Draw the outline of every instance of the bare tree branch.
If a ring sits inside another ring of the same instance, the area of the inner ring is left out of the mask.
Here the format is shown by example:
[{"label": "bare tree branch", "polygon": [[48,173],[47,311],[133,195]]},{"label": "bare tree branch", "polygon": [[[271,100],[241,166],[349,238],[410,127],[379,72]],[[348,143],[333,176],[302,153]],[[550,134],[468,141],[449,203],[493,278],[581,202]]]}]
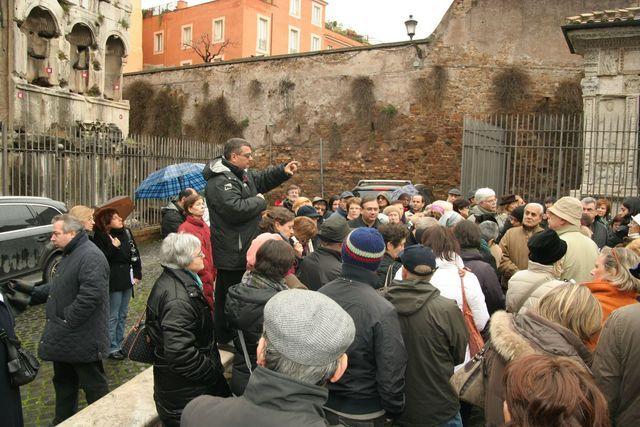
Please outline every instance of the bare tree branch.
[{"label": "bare tree branch", "polygon": [[183,43],[183,46],[190,48],[202,59],[204,63],[210,63],[219,56],[220,56],[226,47],[230,44],[229,40],[215,43],[211,41],[210,37],[207,33],[203,33],[197,41],[190,43]]}]

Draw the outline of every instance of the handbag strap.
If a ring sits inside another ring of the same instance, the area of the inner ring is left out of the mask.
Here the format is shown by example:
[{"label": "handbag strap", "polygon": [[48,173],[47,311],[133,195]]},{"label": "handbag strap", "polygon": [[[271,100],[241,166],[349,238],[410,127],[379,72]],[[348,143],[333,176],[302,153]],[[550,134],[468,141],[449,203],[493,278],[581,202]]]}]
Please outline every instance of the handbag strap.
[{"label": "handbag strap", "polygon": [[389,266],[385,277],[384,288],[388,287],[389,283],[392,281],[393,275],[393,267],[395,263],[395,261],[393,261]]},{"label": "handbag strap", "polygon": [[471,312],[467,301],[464,283],[464,279],[463,276],[460,276],[461,290],[462,294],[463,312],[467,311]]},{"label": "handbag strap", "polygon": [[0,340],[6,344],[9,344],[15,346],[16,348],[20,348],[21,347],[21,343],[20,342],[17,338],[13,338],[9,337],[5,329],[4,328],[0,328]]},{"label": "handbag strap", "polygon": [[249,373],[252,373],[251,363],[249,357],[247,349],[246,344],[242,330],[238,329],[237,331],[243,352],[245,362],[249,371]]}]

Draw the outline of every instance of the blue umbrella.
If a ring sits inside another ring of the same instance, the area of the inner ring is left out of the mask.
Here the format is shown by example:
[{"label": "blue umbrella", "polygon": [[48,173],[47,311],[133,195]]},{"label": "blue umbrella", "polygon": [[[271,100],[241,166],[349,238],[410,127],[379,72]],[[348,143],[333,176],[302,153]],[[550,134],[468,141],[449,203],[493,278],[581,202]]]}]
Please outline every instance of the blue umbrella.
[{"label": "blue umbrella", "polygon": [[398,188],[391,193],[391,197],[393,201],[398,200],[398,199],[401,195],[405,193],[411,196],[418,194],[420,193],[418,191],[413,185],[409,184],[402,187]]},{"label": "blue umbrella", "polygon": [[204,189],[206,182],[202,174],[205,165],[201,163],[182,163],[171,165],[150,174],[140,185],[135,191],[135,199],[165,199],[175,196],[182,190],[186,188],[192,188],[199,192]]}]

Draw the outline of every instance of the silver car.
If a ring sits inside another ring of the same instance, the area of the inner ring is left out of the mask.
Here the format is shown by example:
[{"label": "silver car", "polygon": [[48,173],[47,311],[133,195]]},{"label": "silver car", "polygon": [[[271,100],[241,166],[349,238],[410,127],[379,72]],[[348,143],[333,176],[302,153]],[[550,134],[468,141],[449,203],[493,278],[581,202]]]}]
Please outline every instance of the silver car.
[{"label": "silver car", "polygon": [[0,197],[0,284],[8,280],[34,275],[42,271],[42,280],[47,281],[54,271],[61,254],[49,243],[53,227],[51,221],[56,215],[67,212],[64,203],[41,197]]}]

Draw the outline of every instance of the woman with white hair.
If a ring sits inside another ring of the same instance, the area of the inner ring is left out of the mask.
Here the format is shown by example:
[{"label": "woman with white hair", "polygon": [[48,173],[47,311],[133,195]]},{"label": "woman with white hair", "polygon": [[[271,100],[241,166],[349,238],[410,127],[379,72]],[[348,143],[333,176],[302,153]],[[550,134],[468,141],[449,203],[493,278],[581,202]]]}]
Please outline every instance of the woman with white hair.
[{"label": "woman with white hair", "polygon": [[155,349],[154,376],[154,398],[160,419],[165,426],[179,426],[182,411],[188,402],[201,395],[228,397],[231,393],[223,374],[224,369],[221,362],[214,335],[214,325],[208,304],[203,293],[203,285],[197,273],[204,268],[203,255],[199,239],[191,234],[181,233],[171,233],[163,241],[160,253],[160,260],[164,270],[154,285],[147,301],[146,316],[147,330]]}]

